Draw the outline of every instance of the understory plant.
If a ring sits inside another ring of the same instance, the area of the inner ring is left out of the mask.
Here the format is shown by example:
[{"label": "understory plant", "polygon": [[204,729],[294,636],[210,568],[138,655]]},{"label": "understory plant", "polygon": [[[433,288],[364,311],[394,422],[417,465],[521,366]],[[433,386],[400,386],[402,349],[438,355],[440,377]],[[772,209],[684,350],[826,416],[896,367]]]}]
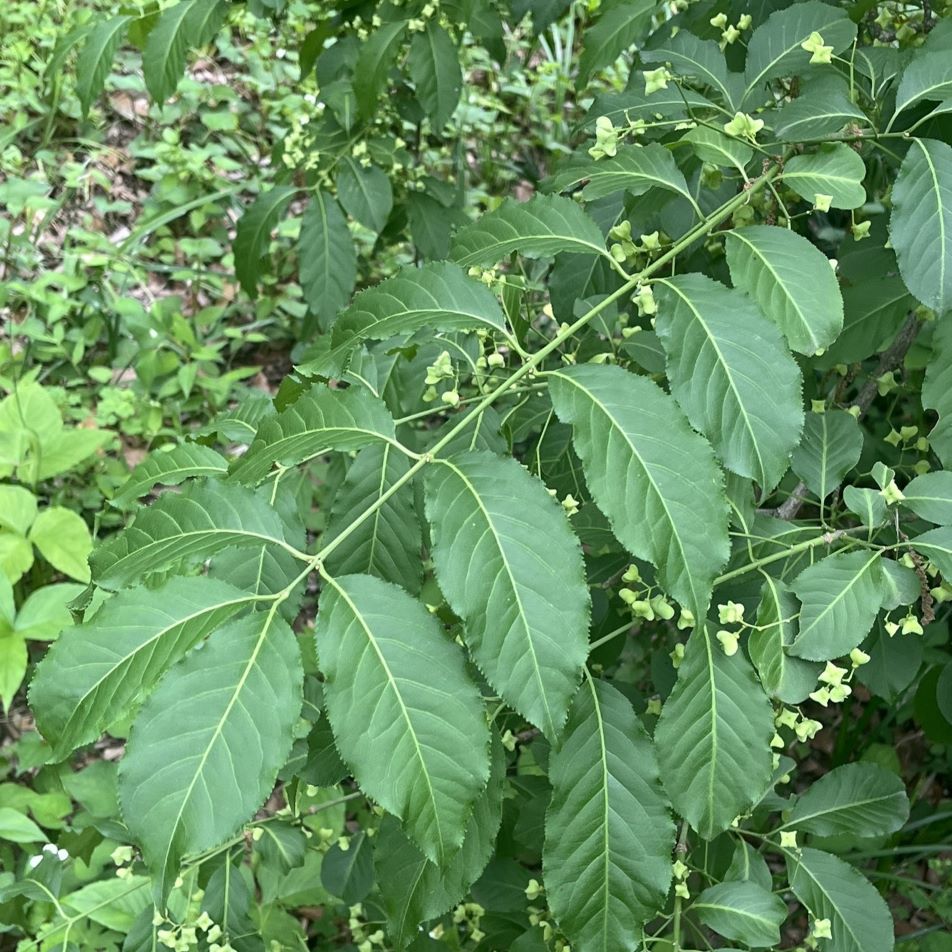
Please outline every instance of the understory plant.
[{"label": "understory plant", "polygon": [[[299,50],[311,107],[273,155],[275,174],[237,222],[233,265],[246,294],[275,281],[274,259],[293,256],[307,309],[294,367],[269,399],[249,396],[178,444],[148,454],[112,502],[132,518],[91,552],[91,585],[73,604],[79,620],[53,643],[33,675],[28,697],[50,766],[66,762],[107,734],[124,740],[113,815],[98,824],[118,871],[80,900],[61,895],[63,861],[54,850],[26,857],[0,896],[7,903],[50,902],[55,909],[26,948],[94,948],[115,914],[125,949],[276,949],[335,943],[359,949],[672,950],[785,948],[885,952],[895,947],[881,859],[914,847],[947,793],[952,687],[946,603],[952,590],[952,184],[952,24],[930,9],[871,3],[664,4],[638,0],[578,4],[407,1],[329,4]],[[525,196],[471,198],[465,136],[451,125],[471,104],[459,57],[472,46],[499,62],[517,29],[530,38],[530,55],[564,38],[580,108]],[[186,0],[141,17],[123,12],[74,37],[83,110],[92,108],[121,42],[143,47],[145,83],[157,102],[173,96],[190,45],[208,43],[233,19],[280,13],[280,4]],[[863,751],[864,736],[910,707],[933,745],[920,781],[886,744]],[[390,274],[357,292],[359,265],[386,253]],[[923,935],[944,927],[938,902]]]}]

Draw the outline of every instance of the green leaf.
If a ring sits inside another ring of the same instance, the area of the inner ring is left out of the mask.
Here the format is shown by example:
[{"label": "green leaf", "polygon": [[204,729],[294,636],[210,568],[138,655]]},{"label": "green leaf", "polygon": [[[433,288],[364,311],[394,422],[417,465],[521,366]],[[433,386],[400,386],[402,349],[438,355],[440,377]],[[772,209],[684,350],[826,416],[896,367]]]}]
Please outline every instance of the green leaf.
[{"label": "green leaf", "polygon": [[809,910],[813,919],[830,919],[832,939],[826,942],[829,952],[892,952],[894,945],[894,925],[889,909],[880,894],[857,869],[835,856],[812,848],[804,848],[785,854],[790,887],[797,899]]},{"label": "green leaf", "polygon": [[727,506],[722,487],[723,478],[706,441],[694,432],[673,399],[649,380],[613,366],[588,364],[553,372],[548,381],[553,405],[561,422],[573,424],[575,448],[583,463],[586,479],[597,504],[610,521],[614,533],[631,554],[655,564],[661,585],[700,619],[705,617],[714,578],[728,557]]},{"label": "green leaf", "polygon": [[908,820],[910,807],[902,779],[892,772],[872,763],[854,763],[837,767],[814,782],[796,801],[785,827],[790,827],[820,836],[832,836],[843,835],[865,837],[885,836],[899,830]]},{"label": "green leaf", "polygon": [[944,526],[929,531],[913,539],[910,544],[916,551],[923,555],[937,566],[945,579],[952,579],[952,527]]},{"label": "green leaf", "polygon": [[690,143],[695,154],[703,161],[719,167],[734,167],[743,173],[753,156],[753,149],[745,143],[708,126],[696,126],[685,135],[682,141]]},{"label": "green leaf", "polygon": [[[107,431],[77,428],[73,430],[64,429],[54,434],[46,433],[41,434],[41,448],[36,460],[37,466],[35,471],[30,470],[30,479],[45,480],[71,470],[111,439],[111,434]],[[24,470],[21,466],[21,477]],[[32,467],[33,461],[28,464]]]},{"label": "green leaf", "polygon": [[163,11],[156,24],[149,33],[143,53],[142,62],[146,87],[153,100],[161,104],[174,93],[185,69],[185,60],[188,49],[202,46],[211,41],[224,21],[230,6],[225,0],[182,0],[177,4]]},{"label": "green leaf", "polygon": [[21,633],[14,631],[3,631],[7,626],[6,622],[0,617],[0,699],[4,712],[9,712],[10,706],[25,677],[29,659],[28,650],[25,638]]},{"label": "green leaf", "polygon": [[0,840],[22,844],[47,841],[46,835],[40,827],[22,812],[9,807],[0,807]]},{"label": "green leaf", "polygon": [[377,166],[371,165],[365,168],[349,155],[344,160],[337,178],[338,198],[345,211],[364,226],[378,233],[383,230],[393,206],[393,194],[388,176]]},{"label": "green leaf", "polygon": [[76,748],[96,740],[110,725],[128,714],[135,702],[150,690],[166,670],[209,634],[251,601],[249,595],[219,580],[203,578],[174,578],[158,589],[136,588],[118,594],[104,604],[87,622],[72,628],[53,644],[38,666],[30,687],[30,701],[40,731],[51,746],[54,759],[61,760]]},{"label": "green leaf", "polygon": [[354,89],[360,114],[364,118],[370,117],[376,109],[378,100],[386,85],[389,72],[401,47],[407,24],[406,21],[395,21],[381,25],[361,46],[360,51],[354,70]]},{"label": "green leaf", "polygon": [[799,604],[790,589],[783,583],[765,573],[755,628],[749,633],[748,652],[767,693],[788,704],[802,703],[816,686],[818,671],[817,667],[787,653],[789,647],[796,638]]},{"label": "green leaf", "polygon": [[309,310],[319,318],[319,327],[326,329],[332,324],[340,309],[346,305],[354,289],[357,273],[357,259],[355,246],[350,230],[337,202],[323,190],[318,189],[314,193],[302,219],[298,250],[300,279]]},{"label": "green leaf", "polygon": [[692,902],[691,907],[703,924],[728,939],[735,940],[753,948],[777,947],[780,942],[780,928],[787,916],[786,904],[781,898],[762,886],[750,881],[718,883],[707,888]]},{"label": "green leaf", "polygon": [[[639,55],[642,61],[649,64],[669,64],[670,69],[680,78],[692,78],[697,82],[716,91],[729,106],[732,102],[731,79],[724,54],[713,40],[702,40],[685,30],[681,30],[671,37],[666,31],[658,31],[650,42],[652,48],[640,50]],[[664,34],[660,45],[655,41],[658,34]]]},{"label": "green leaf", "polygon": [[880,607],[882,582],[881,558],[878,552],[861,551],[833,554],[806,568],[795,580],[791,588],[801,603],[799,634],[790,650],[795,656],[816,661],[823,661],[844,655],[861,643],[871,629]]},{"label": "green leaf", "polygon": [[93,546],[89,530],[85,522],[77,513],[63,507],[55,506],[41,511],[31,526],[28,537],[42,555],[55,569],[79,581],[88,581],[90,577],[88,559]]},{"label": "green leaf", "polygon": [[[369,574],[401,586],[412,594],[419,594],[422,580],[422,532],[416,510],[414,488],[408,483],[394,494],[340,544],[326,560],[331,574]],[[321,543],[328,544],[352,523],[355,513],[363,512],[378,501],[409,469],[408,459],[388,444],[366,446],[356,457],[334,499],[330,518]]]},{"label": "green leaf", "polygon": [[369,339],[380,340],[426,328],[430,331],[472,330],[477,329],[505,331],[505,319],[495,295],[483,284],[468,278],[457,265],[447,262],[434,262],[419,268],[405,267],[394,276],[358,294],[351,305],[339,317],[334,328],[334,345]]},{"label": "green leaf", "polygon": [[917,476],[904,488],[902,504],[922,518],[938,525],[952,525],[952,471],[936,471]]},{"label": "green leaf", "polygon": [[658,115],[668,119],[688,118],[690,110],[716,109],[710,100],[688,88],[670,82],[667,89],[655,91],[645,96],[644,88],[599,94],[592,103],[582,127],[591,132],[599,116],[606,116],[617,126],[627,127],[629,123],[642,119],[647,123],[657,121]]},{"label": "green leaf", "polygon": [[799,441],[804,419],[801,404],[802,381],[799,368],[787,350],[780,332],[765,318],[747,296],[698,273],[658,280],[656,330],[666,352],[668,380],[673,394],[693,426],[707,436],[727,470],[755,479],[767,494],[773,490],[789,466],[790,454]]},{"label": "green leaf", "polygon": [[378,882],[386,915],[390,937],[400,949],[416,936],[418,924],[442,915],[459,903],[482,873],[493,851],[502,816],[506,760],[502,746],[495,734],[491,750],[491,772],[489,782],[477,799],[467,825],[463,846],[443,868],[429,862],[406,836],[394,818],[385,817],[379,829],[374,856]]},{"label": "green leaf", "polygon": [[866,171],[862,158],[850,147],[842,143],[821,145],[817,152],[793,156],[785,165],[782,177],[783,182],[809,203],[817,205],[819,196],[829,196],[831,208],[846,209],[860,208],[866,201],[866,192],[862,184]]},{"label": "green leaf", "polygon": [[439,26],[435,19],[431,19],[424,30],[415,34],[410,46],[408,65],[410,76],[414,84],[417,99],[430,118],[433,130],[438,132],[453,114],[459,101],[462,85],[462,74],[456,47],[446,30]]},{"label": "green leaf", "polygon": [[291,629],[273,611],[253,614],[225,625],[208,643],[171,668],[137,714],[119,770],[119,791],[123,817],[140,846],[152,876],[157,900],[162,905],[178,874],[180,861],[187,852],[199,852],[217,846],[251,816],[269,794],[291,747],[292,729],[301,712],[303,671],[297,641]]},{"label": "green leaf", "polygon": [[[490,775],[487,751],[489,738],[478,690],[466,674],[461,652],[442,632],[435,618],[417,601],[397,587],[369,576],[355,575],[326,579],[315,628],[319,665],[324,677],[325,706],[342,757],[351,767],[360,787],[386,810],[402,819],[409,835],[431,861],[444,865],[462,844],[470,809]],[[388,757],[380,758],[381,743],[386,745]]]},{"label": "green leaf", "polygon": [[859,461],[863,446],[863,433],[855,417],[843,410],[828,410],[822,413],[807,413],[801,443],[792,455],[792,469],[819,500],[823,501],[838,487],[844,478]]},{"label": "green leaf", "polygon": [[226,474],[228,467],[228,461],[214,450],[201,444],[188,442],[170,448],[153,451],[143,462],[136,466],[126,481],[111,500],[116,505],[122,507],[149,493],[157,485],[177,485],[191,477],[213,476]]},{"label": "green leaf", "polygon": [[97,548],[90,561],[97,584],[110,589],[126,587],[149,573],[164,569],[178,562],[197,562],[231,546],[251,546],[272,545],[287,549],[284,526],[279,514],[248,489],[217,482],[192,483],[180,493],[167,493],[149,507],[139,511],[131,525]]},{"label": "green leaf", "polygon": [[780,328],[793,350],[808,355],[828,346],[836,339],[842,329],[844,308],[836,278],[828,259],[805,238],[785,228],[763,225],[731,230],[727,239],[726,253],[733,283],[756,300],[765,315]]},{"label": "green leaf", "polygon": [[395,442],[393,420],[384,402],[359,386],[337,391],[319,383],[280,412],[261,421],[255,438],[245,454],[235,464],[230,478],[253,486],[266,477],[275,463],[293,466],[333,450],[342,451],[354,450],[375,442]]},{"label": "green leaf", "polygon": [[896,93],[894,118],[907,109],[923,101],[942,101],[952,97],[952,62],[947,51],[936,50],[929,52],[922,50],[914,54],[903,72]]},{"label": "green leaf", "polygon": [[882,525],[887,515],[887,506],[885,498],[879,490],[849,486],[843,488],[843,501],[847,508],[858,516],[863,524],[870,528],[876,528]]},{"label": "green leaf", "polygon": [[55,640],[62,631],[73,624],[72,615],[68,607],[69,603],[84,592],[84,586],[79,584],[63,583],[56,583],[34,590],[22,605],[16,616],[14,628],[21,636],[32,640],[49,641]]},{"label": "green leaf", "polygon": [[552,740],[559,736],[588,652],[589,599],[580,546],[560,505],[549,495],[543,483],[529,474],[516,460],[478,451],[461,454],[429,468],[426,483],[426,514],[431,527],[432,553],[438,582],[454,612],[463,619],[466,643],[474,660],[503,699]]},{"label": "green leaf", "polygon": [[544,881],[550,909],[575,950],[608,952],[635,947],[643,925],[662,907],[670,884],[674,829],[660,781],[653,745],[626,697],[608,683],[586,678],[573,702],[563,739],[549,761],[553,794],[546,816],[543,858]]},{"label": "green leaf", "polygon": [[0,485],[0,529],[8,529],[22,536],[26,535],[37,515],[38,509],[36,496],[29,490],[24,487],[13,485]]},{"label": "green leaf", "polygon": [[523,204],[508,198],[496,211],[487,214],[457,232],[452,249],[452,258],[462,267],[494,265],[514,251],[528,258],[551,257],[559,253],[579,253],[607,255],[602,234],[596,223],[571,198],[538,195]]},{"label": "green leaf", "polygon": [[124,15],[119,15],[105,20],[94,26],[87,36],[76,63],[77,93],[80,101],[82,116],[87,116],[93,102],[102,91],[110,71],[115,53],[124,37],[127,25],[134,18]]},{"label": "green leaf", "polygon": [[262,273],[262,260],[268,252],[272,232],[279,218],[298,190],[293,186],[277,186],[259,195],[253,203],[247,207],[238,222],[233,248],[236,276],[241,286],[250,297],[256,296],[259,277]]},{"label": "green leaf", "polygon": [[631,0],[606,6],[595,24],[585,31],[581,48],[576,86],[579,90],[586,85],[594,73],[611,65],[632,46],[646,36],[651,26],[651,16],[657,8],[653,0]]},{"label": "green leaf", "polygon": [[784,105],[776,115],[772,127],[781,141],[794,142],[809,139],[821,139],[836,135],[847,125],[869,126],[869,119],[850,99],[848,86],[839,75],[833,76],[824,76],[807,85],[798,98]]},{"label": "green leaf", "polygon": [[[133,875],[123,878],[110,878],[89,883],[61,898],[62,906],[80,917],[84,917],[108,929],[124,933],[128,932],[141,912],[149,906],[149,877]],[[66,945],[66,936],[62,941]]]},{"label": "green leaf", "polygon": [[923,407],[935,411],[939,418],[928,436],[931,448],[946,469],[952,469],[952,321],[937,322],[932,339],[932,352],[928,362],[922,387],[921,398]]},{"label": "green leaf", "polygon": [[811,53],[802,49],[801,45],[814,31],[821,34],[825,45],[832,46],[835,54],[848,48],[856,36],[857,28],[840,10],[816,0],[807,0],[774,13],[753,32],[748,45],[745,69],[746,88],[741,104],[742,109],[755,94],[761,95],[765,83],[775,78],[806,73],[810,70]]},{"label": "green leaf", "polygon": [[340,843],[333,844],[323,858],[321,865],[321,883],[328,892],[349,904],[359,903],[369,894],[374,884],[374,850],[365,832],[362,831],[350,839],[347,850],[342,849]]},{"label": "green leaf", "polygon": [[952,187],[952,145],[931,139],[913,139],[900,168],[892,190],[892,207],[889,226],[891,244],[895,248],[902,278],[910,292],[920,301],[941,315],[952,307],[952,268],[948,265],[952,250],[952,200],[948,197]]},{"label": "green leaf", "polygon": [[644,146],[621,146],[616,155],[595,161],[584,150],[575,154],[542,184],[547,190],[560,192],[574,189],[584,182],[583,197],[587,200],[595,200],[624,190],[636,197],[656,187],[675,192],[694,202],[688,186],[670,151],[657,143],[650,143]]},{"label": "green leaf", "polygon": [[674,688],[663,706],[654,736],[663,782],[676,810],[706,840],[728,829],[734,818],[746,812],[766,791],[772,772],[770,739],[774,731],[772,706],[741,651],[729,657],[714,638],[714,631],[702,622],[689,637]]}]

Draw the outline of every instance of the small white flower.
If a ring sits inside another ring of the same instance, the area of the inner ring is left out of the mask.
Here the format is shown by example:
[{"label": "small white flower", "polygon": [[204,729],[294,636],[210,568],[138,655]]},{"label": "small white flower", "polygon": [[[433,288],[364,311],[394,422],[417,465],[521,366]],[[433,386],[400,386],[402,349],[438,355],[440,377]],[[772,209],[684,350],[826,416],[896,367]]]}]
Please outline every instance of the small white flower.
[{"label": "small white flower", "polygon": [[38,854],[29,858],[28,864],[31,869],[35,869],[42,861],[44,857],[42,854]]}]

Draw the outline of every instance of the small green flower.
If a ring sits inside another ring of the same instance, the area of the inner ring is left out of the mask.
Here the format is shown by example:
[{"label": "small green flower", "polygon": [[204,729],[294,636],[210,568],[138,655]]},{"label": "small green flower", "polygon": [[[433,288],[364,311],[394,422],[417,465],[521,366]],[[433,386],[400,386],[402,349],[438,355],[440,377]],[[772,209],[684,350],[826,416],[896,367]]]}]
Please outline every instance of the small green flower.
[{"label": "small green flower", "polygon": [[869,237],[869,233],[871,226],[871,222],[868,221],[860,223],[853,223],[851,226],[851,231],[855,241],[860,241]]},{"label": "small green flower", "polygon": [[739,636],[735,633],[721,629],[716,634],[717,640],[719,641],[726,655],[730,657],[736,654],[738,650],[739,640]]},{"label": "small green flower", "polygon": [[894,479],[885,488],[880,491],[880,495],[885,499],[887,505],[892,505],[905,499],[903,492],[898,487]]},{"label": "small green flower", "polygon": [[797,833],[794,831],[782,831],[780,834],[780,846],[785,849],[797,849]]},{"label": "small green flower", "polygon": [[728,122],[724,124],[723,128],[728,135],[736,137],[746,138],[752,141],[756,141],[756,137],[759,132],[764,126],[764,120],[752,118],[749,114],[741,112],[736,112],[734,118]]},{"label": "small green flower", "polygon": [[901,630],[903,635],[910,634],[923,635],[924,631],[919,621],[914,614],[910,613],[902,619]]},{"label": "small green flower", "polygon": [[805,51],[811,53],[810,64],[830,64],[834,47],[823,45],[823,36],[819,33],[815,31],[801,44],[801,48]]},{"label": "small green flower", "polygon": [[745,609],[743,604],[729,601],[727,603],[718,605],[718,616],[721,624],[726,624],[743,623]]},{"label": "small green flower", "polygon": [[822,918],[820,919],[814,919],[811,930],[812,937],[816,939],[832,939],[831,919]]},{"label": "small green flower", "polygon": [[596,119],[595,129],[596,139],[595,145],[588,150],[590,155],[596,160],[606,157],[614,157],[617,153],[618,133],[609,117],[601,116]]},{"label": "small green flower", "polygon": [[667,88],[668,81],[673,77],[666,67],[660,67],[654,70],[644,71],[643,73],[645,81],[645,95],[649,96],[656,92]]},{"label": "small green flower", "polygon": [[857,647],[857,648],[852,649],[849,656],[853,667],[858,667],[866,664],[871,660],[871,656]]},{"label": "small green flower", "polygon": [[816,193],[814,199],[814,209],[821,212],[827,212],[830,210],[833,197],[834,196]]},{"label": "small green flower", "polygon": [[840,667],[827,660],[825,669],[819,676],[818,680],[823,683],[830,685],[837,685],[841,684],[844,676],[848,673],[846,668]]}]

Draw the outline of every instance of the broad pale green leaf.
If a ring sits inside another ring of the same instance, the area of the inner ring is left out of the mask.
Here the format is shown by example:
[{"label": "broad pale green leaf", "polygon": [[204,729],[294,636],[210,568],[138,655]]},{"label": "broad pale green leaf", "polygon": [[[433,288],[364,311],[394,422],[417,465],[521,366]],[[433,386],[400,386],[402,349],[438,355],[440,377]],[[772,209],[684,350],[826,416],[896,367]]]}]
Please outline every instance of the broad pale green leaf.
[{"label": "broad pale green leaf", "polygon": [[87,116],[93,102],[102,91],[112,66],[114,55],[125,35],[126,29],[132,17],[125,15],[119,15],[105,20],[95,25],[88,35],[76,63],[77,90],[83,117]]},{"label": "broad pale green leaf", "polygon": [[89,883],[61,898],[63,907],[76,915],[84,917],[106,928],[123,933],[129,931],[137,916],[150,905],[149,880],[146,876],[133,875],[123,878],[110,878]]},{"label": "broad pale green leaf", "polygon": [[664,118],[687,118],[690,110],[700,110],[717,108],[710,100],[688,88],[669,83],[667,89],[654,91],[651,95],[645,95],[644,88],[599,94],[594,100],[586,116],[582,127],[590,131],[600,116],[606,116],[617,126],[625,126],[639,119],[649,122],[656,121],[659,114]]},{"label": "broad pale green leaf", "polygon": [[223,22],[230,6],[225,0],[181,0],[177,4],[164,10],[156,24],[149,33],[143,53],[142,62],[146,86],[153,100],[161,104],[174,93],[184,72],[186,54],[189,49],[203,46],[213,38]]},{"label": "broad pale green leaf", "polygon": [[749,100],[762,98],[764,84],[777,77],[801,74],[809,70],[811,53],[803,50],[801,45],[814,31],[821,34],[825,45],[832,46],[834,54],[845,50],[854,40],[857,30],[856,25],[848,19],[843,11],[815,0],[806,0],[774,13],[752,33],[748,47],[745,70],[746,89],[741,106],[747,104]]},{"label": "broad pale green leaf", "polygon": [[129,477],[112,499],[115,505],[124,506],[147,494],[157,485],[177,485],[191,477],[213,476],[226,474],[228,467],[227,460],[209,447],[196,443],[184,443],[165,450],[155,450],[141,463],[135,467]]},{"label": "broad pale green leaf", "polygon": [[750,881],[721,882],[709,887],[693,900],[691,908],[705,925],[726,938],[740,942],[752,948],[774,948],[780,944],[780,928],[787,916],[787,906],[781,898],[759,884]]},{"label": "broad pale green leaf", "polygon": [[457,265],[447,262],[434,262],[419,268],[405,267],[394,276],[358,294],[351,305],[340,316],[334,327],[334,344],[367,339],[382,340],[398,334],[409,333],[425,328],[431,331],[446,331],[478,329],[504,331],[506,326],[504,316],[496,298],[485,285],[468,277]]},{"label": "broad pale green leaf", "polygon": [[77,747],[95,741],[104,730],[129,712],[135,701],[150,690],[165,671],[207,635],[252,601],[248,594],[220,580],[203,578],[174,578],[158,589],[136,588],[118,594],[104,604],[91,619],[66,631],[52,646],[38,666],[30,687],[30,700],[40,732],[51,745],[54,759],[61,760]]},{"label": "broad pale green leaf", "polygon": [[772,887],[772,876],[766,858],[747,842],[739,838],[735,842],[734,851],[730,865],[724,875],[725,881],[742,882],[751,881],[769,891]]},{"label": "broad pale green leaf", "polygon": [[807,413],[801,443],[792,455],[792,469],[819,500],[824,500],[839,486],[843,479],[859,461],[863,446],[863,432],[854,416],[843,410],[828,410],[822,413]]},{"label": "broad pale green leaf", "polygon": [[152,876],[157,900],[161,906],[177,876],[183,854],[212,848],[232,834],[265,801],[291,748],[292,729],[301,711],[303,673],[297,640],[288,625],[272,612],[261,612],[229,623],[202,647],[171,668],[137,714],[119,770],[119,791],[124,819],[141,847]]},{"label": "broad pale green leaf", "polygon": [[452,249],[452,258],[461,266],[492,266],[515,251],[527,258],[551,257],[560,253],[607,254],[602,233],[595,222],[571,198],[538,195],[523,204],[509,198],[495,211],[487,214],[457,232]]},{"label": "broad pale green leaf", "polygon": [[830,919],[832,939],[825,942],[831,952],[892,952],[894,945],[894,925],[889,909],[879,892],[855,867],[828,853],[811,848],[803,848],[785,854],[790,889],[814,919]]},{"label": "broad pale green leaf", "polygon": [[401,948],[416,936],[418,924],[444,914],[459,902],[482,873],[492,854],[501,821],[506,762],[501,742],[495,736],[491,753],[491,772],[489,782],[476,801],[467,825],[463,846],[443,868],[430,862],[405,835],[394,817],[385,817],[376,838],[374,857],[378,883],[387,917],[389,937]]},{"label": "broad pale green leaf", "polygon": [[230,479],[253,485],[265,478],[276,462],[286,466],[296,465],[332,450],[345,451],[358,449],[373,442],[394,442],[394,422],[384,402],[359,386],[339,391],[320,384],[305,393],[292,404],[273,416],[265,418],[258,427],[257,435],[245,454],[234,465]]},{"label": "broad pale green leaf", "polygon": [[937,566],[945,579],[952,579],[952,527],[944,526],[929,531],[912,540],[911,545],[915,550],[926,557]]},{"label": "broad pale green leaf", "polygon": [[848,124],[864,127],[869,125],[869,120],[849,97],[849,87],[838,74],[834,76],[824,76],[807,85],[799,97],[783,106],[777,114],[773,124],[774,130],[781,141],[794,142],[809,139],[814,140],[836,135]]},{"label": "broad pale green leaf", "polygon": [[249,296],[256,296],[258,279],[262,271],[262,260],[267,254],[272,232],[279,218],[297,191],[294,186],[278,186],[258,196],[244,212],[238,222],[233,248],[236,275],[241,286]]},{"label": "broad pale green leaf", "polygon": [[924,304],[941,314],[952,307],[952,157],[952,145],[932,139],[913,139],[904,159],[892,190],[892,209],[890,217],[890,240],[896,252],[902,278],[911,293]]},{"label": "broad pale green leaf", "polygon": [[59,506],[53,506],[40,512],[29,530],[28,537],[46,561],[59,571],[78,581],[87,582],[91,576],[88,561],[93,544],[89,529],[82,517],[72,510]]},{"label": "broad pale green leaf", "polygon": [[934,410],[938,416],[938,421],[929,434],[930,447],[947,469],[952,469],[952,321],[942,321],[937,323],[932,340],[932,352],[927,366],[921,394],[923,408]]},{"label": "broad pale green leaf", "polygon": [[725,467],[740,475],[753,478],[767,492],[772,491],[788,468],[791,452],[798,443],[803,424],[801,374],[776,327],[766,320],[748,296],[697,273],[658,281],[656,330],[666,352],[668,378],[673,394],[693,426],[707,436]]},{"label": "broad pale green leaf", "polygon": [[794,351],[809,355],[828,346],[835,340],[843,326],[843,303],[835,275],[827,258],[805,238],[787,229],[773,226],[759,225],[733,230],[728,234],[726,252],[733,283],[756,300],[765,315],[780,328]]},{"label": "broad pale green leaf", "polygon": [[543,865],[547,902],[558,923],[578,952],[611,952],[635,947],[642,926],[662,907],[670,884],[674,828],[662,789],[653,745],[627,698],[609,684],[586,677],[573,703],[560,747],[551,755],[549,772],[554,791],[546,816]]},{"label": "broad pale green leaf", "polygon": [[149,573],[161,570],[180,562],[198,562],[230,546],[275,546],[287,549],[284,525],[278,513],[247,488],[217,482],[193,483],[180,493],[167,493],[150,506],[139,511],[131,525],[97,548],[90,559],[96,583],[105,588],[115,589],[127,586]]},{"label": "broad pale green leaf", "polygon": [[843,490],[843,501],[847,508],[858,516],[863,524],[870,528],[876,528],[882,525],[887,515],[887,506],[885,498],[879,490],[846,486]]},{"label": "broad pale green leaf", "polygon": [[395,21],[381,25],[362,45],[354,71],[354,91],[361,116],[366,118],[372,115],[377,107],[378,100],[386,85],[388,74],[402,43],[407,25],[406,21]]},{"label": "broad pale green leaf", "polygon": [[426,484],[426,514],[431,526],[432,554],[440,587],[455,613],[463,619],[466,643],[479,668],[502,698],[553,741],[558,737],[577,687],[588,650],[589,599],[580,547],[559,504],[549,495],[543,483],[529,474],[517,461],[478,451],[460,454],[429,468]]},{"label": "broad pale green leaf", "polygon": [[437,23],[436,19],[431,19],[424,30],[415,34],[410,46],[408,62],[409,72],[414,84],[417,99],[429,117],[435,131],[441,130],[454,111],[459,101],[462,85],[462,76],[457,49],[448,33]]},{"label": "broad pale green leaf", "polygon": [[704,839],[711,839],[728,828],[732,820],[758,801],[767,788],[772,774],[770,740],[774,730],[772,707],[742,651],[728,657],[714,636],[714,631],[702,622],[689,637],[674,688],[665,702],[655,732],[662,779],[675,808]]},{"label": "broad pale green leaf", "polygon": [[349,155],[343,161],[337,181],[338,198],[345,211],[363,225],[378,233],[383,230],[393,206],[392,188],[388,177],[379,167],[372,165],[365,168]]},{"label": "broad pale green leaf", "polygon": [[576,87],[583,88],[594,73],[613,64],[615,60],[647,34],[651,25],[651,16],[657,5],[651,0],[629,0],[604,7],[604,11],[595,24],[584,33]]},{"label": "broad pale green leaf", "polygon": [[26,535],[37,515],[38,509],[36,496],[27,488],[16,485],[0,485],[0,529],[8,529],[22,536]]},{"label": "broad pale green leaf", "polygon": [[952,97],[952,59],[947,51],[934,50],[930,52],[918,51],[910,60],[902,74],[896,93],[894,116],[922,101],[942,101]]},{"label": "broad pale green leaf", "polygon": [[940,525],[952,525],[952,472],[942,470],[918,475],[903,490],[904,497],[902,504],[927,521]]},{"label": "broad pale green leaf", "polygon": [[[332,574],[369,574],[400,585],[412,594],[419,594],[422,578],[422,532],[415,506],[415,493],[408,483],[394,494],[339,545],[326,560]],[[356,457],[334,499],[330,518],[321,543],[329,543],[353,521],[355,514],[362,512],[378,501],[409,468],[407,457],[388,444],[366,446]]]},{"label": "broad pale green leaf", "polygon": [[899,830],[909,818],[909,804],[902,778],[873,763],[854,763],[837,767],[817,780],[797,799],[789,818],[784,826],[820,836],[844,835],[866,837],[884,836]]},{"label": "broad pale green leaf", "polygon": [[[670,64],[669,68],[680,78],[690,78],[716,91],[729,106],[732,100],[732,83],[724,54],[714,40],[702,40],[685,30],[680,30],[671,38],[670,31],[662,29],[649,41],[650,49],[642,49],[638,54],[643,62],[653,64]],[[664,36],[659,42],[655,39],[660,35]]]},{"label": "broad pale green leaf", "polygon": [[670,151],[657,143],[650,143],[644,146],[621,146],[616,155],[595,161],[584,150],[575,154],[550,178],[544,183],[546,188],[553,191],[566,191],[586,182],[582,194],[588,200],[601,198],[623,190],[637,197],[656,187],[675,192],[693,201],[683,174],[677,166]]},{"label": "broad pale green leaf", "polygon": [[792,587],[801,604],[798,636],[790,650],[796,656],[810,660],[823,661],[847,654],[862,642],[870,630],[880,608],[882,581],[881,557],[878,552],[862,551],[833,554],[806,568],[794,581]]},{"label": "broad pale green leaf", "polygon": [[714,578],[728,558],[727,505],[723,492],[723,478],[707,442],[693,431],[675,401],[649,380],[612,366],[590,364],[553,372],[549,379],[552,402],[560,421],[573,425],[575,449],[582,460],[588,485],[597,504],[610,521],[614,533],[631,554],[655,564],[661,585],[700,619],[705,617]]},{"label": "broad pale green leaf", "polygon": [[38,842],[42,842],[47,839],[46,835],[36,823],[23,813],[11,807],[0,807],[0,840],[21,844]]},{"label": "broad pale green leaf", "polygon": [[765,574],[762,588],[755,629],[749,633],[748,651],[767,693],[788,704],[796,704],[804,701],[817,684],[818,667],[788,654],[787,650],[796,638],[799,605],[794,595],[784,583]]},{"label": "broad pale green leaf", "polygon": [[346,221],[335,199],[322,190],[316,190],[303,216],[298,246],[300,280],[309,309],[319,320],[319,325],[325,329],[331,325],[338,312],[349,300],[356,282],[357,262],[355,245]]},{"label": "broad pale green leaf", "polygon": [[489,736],[477,688],[466,674],[462,654],[422,605],[398,587],[369,576],[355,575],[325,580],[315,630],[320,669],[324,675],[325,706],[341,755],[365,793],[402,821],[409,836],[431,861],[444,865],[462,844],[471,808],[489,776],[488,746]]},{"label": "broad pale green leaf", "polygon": [[696,126],[685,135],[682,141],[688,142],[697,156],[703,161],[719,167],[733,167],[742,172],[753,156],[753,149],[739,139],[729,137],[718,130],[707,126]]},{"label": "broad pale green leaf", "polygon": [[804,199],[814,205],[820,201],[819,196],[827,196],[830,200],[830,207],[841,209],[855,209],[866,203],[866,191],[862,184],[866,171],[863,160],[853,149],[842,143],[821,145],[816,152],[794,156],[785,165],[782,178],[784,183]]}]

